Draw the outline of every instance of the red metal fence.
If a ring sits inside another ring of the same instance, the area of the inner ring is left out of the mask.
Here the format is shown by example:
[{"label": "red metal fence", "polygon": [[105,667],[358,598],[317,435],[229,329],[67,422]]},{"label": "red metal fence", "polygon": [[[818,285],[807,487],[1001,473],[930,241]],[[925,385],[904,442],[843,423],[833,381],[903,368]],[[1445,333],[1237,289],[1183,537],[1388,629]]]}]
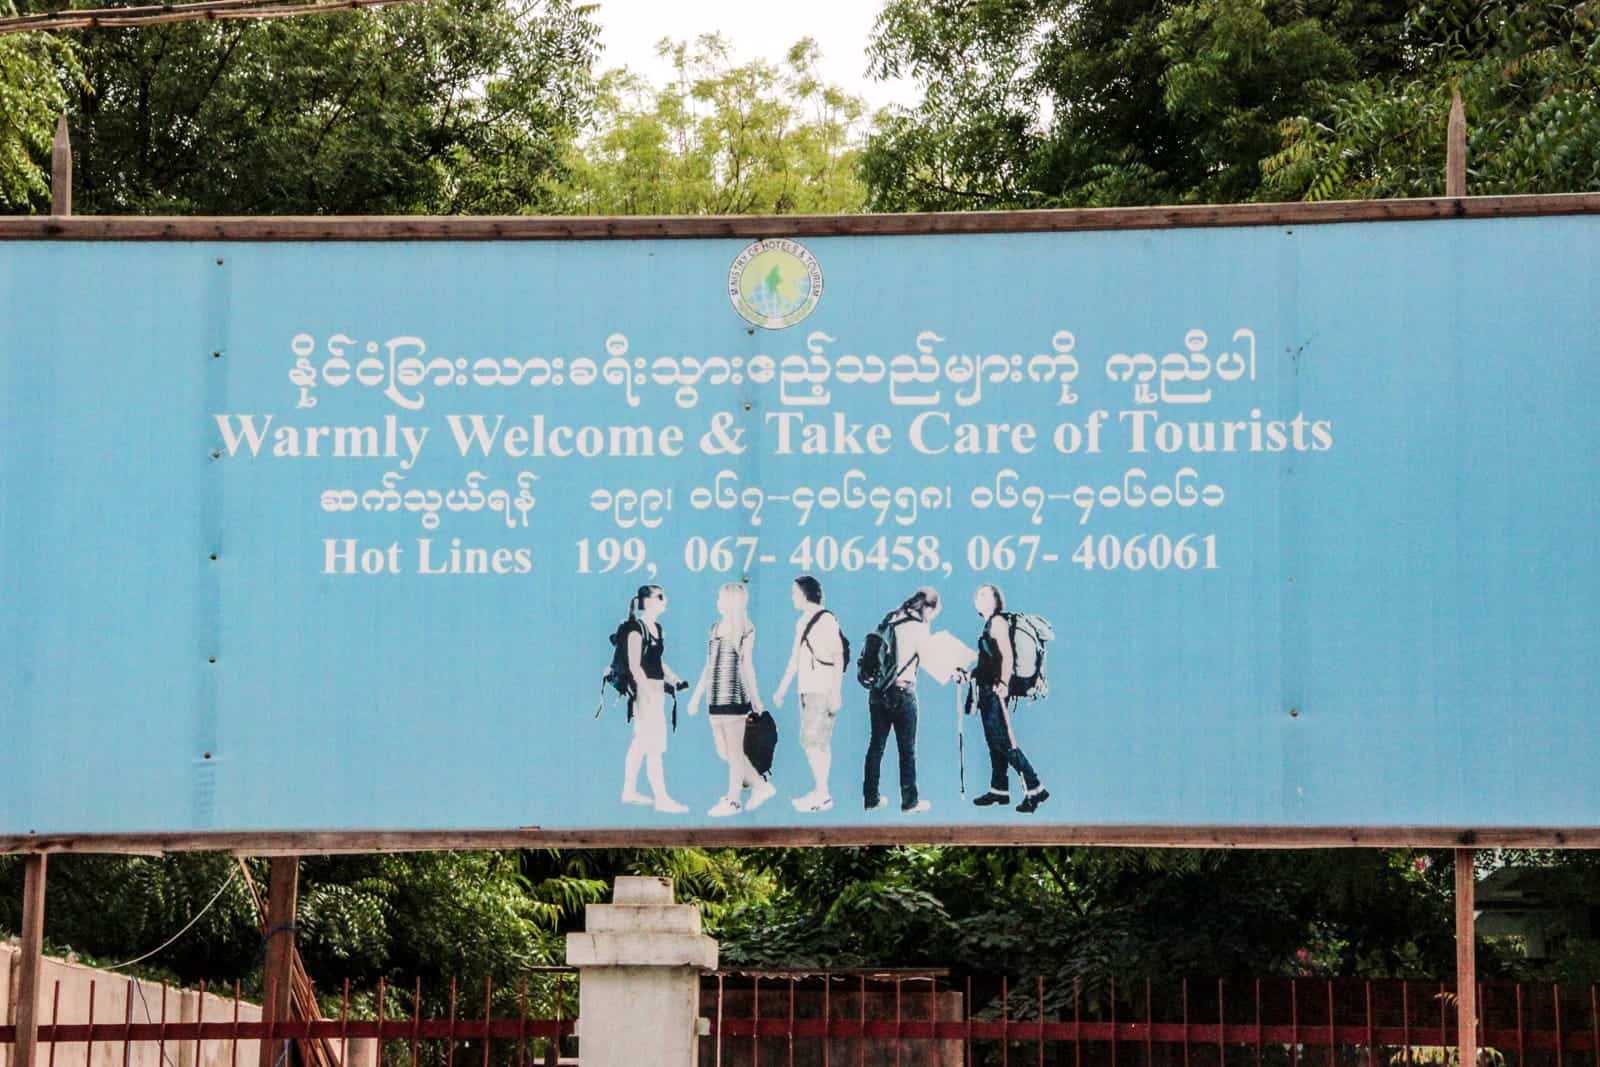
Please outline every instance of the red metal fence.
[{"label": "red metal fence", "polygon": [[[1453,983],[1341,979],[1147,980],[1138,982],[952,977],[945,972],[757,973],[718,976],[702,997],[713,1035],[701,1063],[721,1067],[897,1064],[1111,1067],[1413,1067],[1452,1062],[1456,1035]],[[1484,982],[1478,986],[1481,1063],[1521,1067],[1600,1067],[1600,999],[1595,988]]]},{"label": "red metal fence", "polygon": [[[1147,980],[1138,982],[960,977],[941,971],[878,970],[831,972],[724,972],[705,978],[700,1009],[708,1028],[700,1050],[704,1067],[934,1067],[1068,1067],[1421,1067],[1451,1064],[1456,1039],[1453,984],[1421,981],[1326,979]],[[425,1012],[422,982],[398,989],[381,984],[353,1002],[349,985],[322,1001],[331,1019],[264,1023],[241,1019],[237,985],[231,1007],[210,1018],[203,997],[198,1019],[170,1018],[165,991],[146,1000],[137,1018],[131,978],[114,1019],[98,1016],[91,982],[87,1018],[63,1018],[59,982],[39,1033],[43,1067],[133,1067],[136,1060],[170,1067],[255,1067],[258,1043],[324,1042],[336,1063],[358,1065],[353,1043],[365,1041],[379,1067],[514,1067],[576,1062],[577,975],[555,968],[504,986],[490,982],[469,991],[452,982],[441,1013]],[[1600,996],[1595,988],[1487,982],[1479,986],[1481,1064],[1497,1067],[1600,1067]],[[0,1026],[0,1055],[15,1041],[15,1026]]]}]

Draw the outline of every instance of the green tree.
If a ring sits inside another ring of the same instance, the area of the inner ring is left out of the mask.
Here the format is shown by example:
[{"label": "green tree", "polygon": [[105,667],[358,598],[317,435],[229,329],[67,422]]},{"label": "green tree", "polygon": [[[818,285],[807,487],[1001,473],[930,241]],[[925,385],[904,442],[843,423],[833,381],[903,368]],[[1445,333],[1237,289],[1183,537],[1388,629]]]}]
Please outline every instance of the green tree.
[{"label": "green tree", "polygon": [[591,9],[560,0],[434,0],[377,11],[259,22],[195,23],[83,33],[77,46],[84,76],[71,93],[78,211],[108,214],[448,213],[513,212],[543,207],[544,191],[588,109],[597,32]]},{"label": "green tree", "polygon": [[1090,990],[1164,973],[1215,976],[1307,973],[1428,976],[1447,973],[1454,955],[1448,876],[1409,851],[1247,852],[1040,848],[904,848],[884,849],[781,850],[752,858],[774,870],[780,889],[772,898],[733,910],[718,925],[727,962],[754,965],[844,966],[897,964],[946,966],[975,975],[1051,976],[1058,990],[1081,978]]},{"label": "green tree", "polygon": [[[295,940],[328,1012],[337,1011],[344,980],[350,980],[355,1010],[371,1012],[379,978],[391,987],[390,1012],[409,1011],[419,982],[424,1013],[446,1012],[452,978],[462,990],[479,990],[492,979],[501,1011],[515,1011],[517,992],[530,967],[564,962],[564,932],[581,926],[585,905],[608,898],[612,881],[619,874],[652,874],[674,878],[680,899],[699,904],[710,919],[752,906],[773,892],[772,879],[729,850],[628,849],[563,852],[555,850],[306,857],[302,860]],[[51,859],[46,910],[46,949],[101,965],[120,964],[172,942],[132,968],[130,973],[191,983],[240,984],[247,995],[258,994],[264,950],[250,886],[232,855],[197,853],[162,857],[60,856]],[[19,930],[23,864],[16,856],[0,858],[0,931]],[[256,892],[264,894],[269,876],[265,861],[249,861]],[[529,988],[536,1002],[557,992],[550,982]]]},{"label": "green tree", "polygon": [[710,34],[691,44],[661,42],[661,54],[671,57],[676,76],[669,85],[653,88],[625,69],[610,72],[603,78],[592,132],[573,149],[570,178],[559,189],[563,210],[581,214],[656,214],[829,213],[861,210],[865,194],[857,173],[858,144],[865,110],[862,101],[822,82],[815,71],[819,53],[813,40],[802,40],[789,50],[783,69],[760,60],[735,66],[729,41]]},{"label": "green tree", "polygon": [[[856,211],[864,204],[906,210],[1431,193],[1442,187],[1444,112],[1454,87],[1468,100],[1475,192],[1598,187],[1595,0],[1488,7],[1461,0],[890,0],[873,43],[878,70],[921,79],[923,103],[885,115],[865,152],[862,103],[817,79],[815,44],[801,41],[782,66],[734,63],[722,38],[668,47],[677,77],[659,90],[622,71],[604,78],[587,135],[574,140],[590,108],[594,29],[586,10],[561,2],[514,8],[505,0],[435,0],[390,11],[258,24],[85,34],[81,79],[64,44],[34,35],[0,39],[0,208],[23,211],[43,203],[42,160],[63,92],[74,102],[81,210],[239,212],[574,211],[595,214]],[[1155,972],[1445,975],[1451,955],[1448,865],[1411,852],[1261,853],[1060,849],[851,849],[547,851],[315,858],[304,864],[298,942],[325,995],[347,976],[366,995],[381,977],[405,991],[420,976],[427,1011],[442,1010],[448,979],[506,987],[531,964],[560,961],[561,938],[620,873],[668,874],[704,911],[732,965],[950,964],[967,971],[1129,980]],[[145,966],[189,980],[251,980],[261,964],[253,903],[226,856],[56,858],[52,863],[49,941],[104,961],[127,958],[167,940],[227,886],[195,928]],[[1584,859],[1538,855],[1567,874],[1572,899],[1594,899],[1597,868]],[[21,864],[0,857],[0,928],[16,929]],[[1591,943],[1551,966],[1564,982],[1593,976],[1600,951]],[[1484,974],[1542,974],[1501,946],[1488,946]]]},{"label": "green tree", "polygon": [[925,89],[920,105],[885,115],[863,158],[872,206],[889,210],[1222,202],[1338,195],[1412,195],[1442,192],[1445,116],[1455,84],[1467,95],[1474,159],[1474,192],[1600,189],[1594,82],[1600,74],[1593,0],[1488,5],[1465,0],[890,0],[878,24],[871,50],[879,73],[914,76]]},{"label": "green tree", "polygon": [[[19,213],[49,208],[49,153],[58,116],[66,110],[67,90],[63,80],[77,77],[79,73],[72,51],[65,42],[39,32],[0,36],[0,213]],[[0,15],[16,14],[13,4],[0,4]]]},{"label": "green tree", "polygon": [[[311,974],[329,981],[351,977],[359,988],[383,976],[409,987],[413,978],[465,977],[504,976],[560,957],[555,932],[560,922],[603,890],[604,885],[558,872],[534,880],[522,874],[516,853],[421,853],[303,859],[296,937]],[[263,957],[255,901],[233,855],[194,854],[162,857],[68,856],[52,859],[46,907],[47,942],[53,951],[70,951],[102,964],[120,963],[161,945],[195,920],[192,928],[140,967],[143,972],[194,981],[255,983]],[[12,857],[0,863],[0,927],[18,929],[21,864]],[[258,894],[266,892],[267,864],[252,860],[250,867]]]},{"label": "green tree", "polygon": [[1321,111],[1294,116],[1281,125],[1282,148],[1263,160],[1263,196],[1275,199],[1369,198],[1440,195],[1448,112],[1453,92],[1462,94],[1468,122],[1469,192],[1481,194],[1600,190],[1600,3],[1545,2],[1489,5],[1470,12],[1449,7],[1424,13],[1434,31],[1425,59],[1397,78],[1372,77],[1327,88]]}]

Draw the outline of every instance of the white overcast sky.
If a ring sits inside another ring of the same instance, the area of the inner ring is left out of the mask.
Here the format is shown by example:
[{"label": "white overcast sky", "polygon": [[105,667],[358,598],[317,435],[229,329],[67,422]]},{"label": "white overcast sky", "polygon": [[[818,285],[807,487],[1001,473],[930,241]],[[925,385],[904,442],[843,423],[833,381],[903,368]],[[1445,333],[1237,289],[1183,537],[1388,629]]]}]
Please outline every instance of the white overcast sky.
[{"label": "white overcast sky", "polygon": [[670,78],[670,66],[655,56],[655,44],[664,36],[680,41],[719,31],[733,43],[738,62],[759,58],[778,63],[792,44],[806,36],[816,39],[822,52],[821,73],[826,80],[864,98],[872,111],[892,103],[913,104],[921,96],[910,81],[882,82],[867,77],[866,43],[882,3],[877,0],[816,0],[795,4],[752,4],[747,0],[599,0],[597,17],[602,29],[602,68],[627,66],[659,84]]}]

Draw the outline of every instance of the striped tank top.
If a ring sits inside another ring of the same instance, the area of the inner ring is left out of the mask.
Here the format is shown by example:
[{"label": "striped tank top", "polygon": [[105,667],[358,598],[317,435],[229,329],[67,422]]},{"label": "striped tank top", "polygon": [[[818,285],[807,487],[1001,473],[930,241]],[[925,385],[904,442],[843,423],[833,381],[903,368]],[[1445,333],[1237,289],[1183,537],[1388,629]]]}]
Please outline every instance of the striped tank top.
[{"label": "striped tank top", "polygon": [[711,673],[709,683],[709,704],[713,706],[722,705],[741,705],[747,702],[741,671],[742,656],[746,641],[753,633],[753,628],[746,628],[736,641],[720,635],[720,625],[712,627],[708,653],[711,660]]}]

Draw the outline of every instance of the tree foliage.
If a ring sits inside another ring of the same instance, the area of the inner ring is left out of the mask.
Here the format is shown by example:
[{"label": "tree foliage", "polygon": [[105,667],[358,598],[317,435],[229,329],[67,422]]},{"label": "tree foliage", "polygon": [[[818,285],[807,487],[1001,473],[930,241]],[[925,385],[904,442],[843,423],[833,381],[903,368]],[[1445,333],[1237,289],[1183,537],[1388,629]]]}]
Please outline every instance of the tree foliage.
[{"label": "tree foliage", "polygon": [[[81,75],[73,53],[66,43],[45,34],[0,35],[0,214],[48,209],[50,196],[48,159],[58,116],[66,109],[67,81]],[[16,13],[13,4],[0,4],[0,15]]]},{"label": "tree foliage", "polygon": [[573,149],[570,176],[560,189],[563,210],[581,214],[658,214],[825,213],[860,210],[866,196],[857,172],[858,138],[865,110],[863,101],[823,82],[817,74],[818,46],[804,39],[789,49],[783,68],[760,60],[735,65],[730,41],[708,34],[691,43],[660,43],[661,54],[671,58],[676,77],[669,84],[654,88],[626,69],[611,71],[603,78],[592,133]]},{"label": "tree foliage", "polygon": [[1441,194],[1446,120],[1452,90],[1459,86],[1467,102],[1474,192],[1600,189],[1600,138],[1596,132],[1596,80],[1600,75],[1595,0],[1483,4],[1467,0],[889,0],[871,46],[878,72],[916,77],[925,89],[921,104],[885,115],[863,158],[872,206],[891,210],[1092,205]]},{"label": "tree foliage", "polygon": [[[563,962],[565,932],[582,927],[584,906],[606,899],[619,873],[673,877],[680,899],[700,905],[727,967],[935,966],[977,976],[1045,976],[1058,994],[1077,980],[1091,1002],[1112,984],[1127,990],[1150,976],[1338,975],[1439,978],[1454,966],[1451,856],[1401,850],[1307,852],[1181,851],[1117,849],[904,847],[746,850],[673,849],[404,854],[303,859],[297,943],[331,1011],[347,978],[358,1008],[370,1009],[377,980],[387,980],[396,1010],[409,1010],[413,983],[421,983],[423,1012],[446,1012],[451,978],[463,989],[479,989],[491,978],[511,1011],[520,980],[531,966]],[[230,856],[200,854],[168,857],[57,857],[52,862],[47,909],[48,947],[103,964],[120,962],[162,944],[201,914],[191,930],[134,971],[150,976],[258,986],[263,954],[252,897]],[[1600,978],[1600,945],[1575,935],[1552,960],[1528,961],[1513,941],[1484,940],[1479,946],[1482,975],[1581,984]],[[1504,863],[1549,869],[1550,908],[1583,908],[1600,893],[1600,861],[1581,853],[1484,853],[1485,870]],[[0,857],[0,931],[20,927],[21,862]],[[250,861],[258,890],[266,887],[266,863]]]},{"label": "tree foliage", "polygon": [[1545,2],[1425,9],[1416,20],[1428,19],[1430,46],[1410,76],[1364,79],[1330,88],[1324,95],[1321,115],[1298,115],[1282,123],[1282,149],[1263,159],[1263,195],[1285,199],[1369,198],[1440,195],[1446,125],[1452,92],[1461,92],[1468,121],[1469,192],[1480,194],[1600,190],[1600,2]]},{"label": "tree foliage", "polygon": [[[448,212],[559,210],[597,214],[793,212],[996,207],[1416,195],[1442,191],[1445,115],[1455,89],[1467,102],[1473,192],[1600,189],[1600,0],[1485,3],[1463,0],[888,0],[871,48],[879,72],[918,78],[924,101],[883,115],[867,146],[863,103],[819,79],[815,43],[799,42],[781,64],[735,63],[730,42],[714,36],[666,47],[677,75],[658,88],[623,70],[590,82],[597,41],[590,11],[564,0],[429,0],[374,15],[88,33],[70,44],[35,34],[0,37],[0,211],[38,210],[48,199],[44,168],[57,110],[72,109],[80,211],[99,213]],[[421,979],[426,1011],[441,1010],[449,978],[506,987],[531,965],[561,961],[563,937],[621,873],[663,874],[703,910],[729,965],[939,965],[975,973],[1084,977],[1088,989],[1158,973],[1213,975],[1296,973],[1438,976],[1451,970],[1450,863],[1413,851],[1288,853],[1006,848],[556,851],[327,857],[304,861],[297,942],[325,994],[346,977],[368,992],[381,977],[402,991]],[[115,963],[168,940],[221,893],[192,930],[141,968],[187,980],[254,981],[263,959],[254,905],[231,856],[65,857],[52,860],[47,932],[52,948]],[[1600,944],[1580,941],[1543,969],[1492,943],[1479,961],[1485,974],[1589,981],[1600,975]],[[1600,895],[1600,861],[1532,852],[1503,858],[1557,870],[1568,903]],[[0,857],[0,928],[17,929],[22,864]]]},{"label": "tree foliage", "polygon": [[75,46],[83,74],[70,93],[77,207],[83,213],[126,214],[429,213],[512,212],[538,208],[590,103],[597,30],[590,10],[562,0],[431,0],[384,10],[256,22],[194,23],[82,33]]},{"label": "tree foliage", "polygon": [[758,966],[832,966],[929,965],[988,975],[1042,975],[1058,979],[1058,989],[1082,978],[1088,990],[1158,974],[1219,976],[1305,973],[1434,976],[1447,973],[1454,953],[1448,885],[1433,866],[1410,852],[1279,853],[1030,848],[904,848],[884,849],[783,850],[756,858],[776,875],[778,894],[727,915],[719,927],[726,961]]},{"label": "tree foliage", "polygon": [[[772,892],[771,878],[727,850],[629,850],[384,854],[303,858],[295,938],[313,981],[333,1011],[346,978],[351,981],[357,1008],[369,1008],[379,978],[391,986],[396,1007],[408,1011],[412,992],[420,983],[423,1012],[445,1012],[452,978],[461,989],[481,989],[488,978],[510,1003],[529,968],[564,962],[564,933],[582,926],[584,906],[608,898],[612,881],[618,874],[652,874],[674,878],[680,900],[699,904],[711,920],[731,909],[751,906]],[[52,859],[47,887],[47,948],[101,965],[117,965],[162,945],[195,920],[191,929],[130,972],[185,982],[241,983],[247,994],[258,991],[265,951],[251,889],[231,854],[188,854],[163,857],[63,856]],[[0,930],[20,930],[21,858],[0,856]],[[265,861],[249,861],[255,890],[264,894],[269,877]]]}]

